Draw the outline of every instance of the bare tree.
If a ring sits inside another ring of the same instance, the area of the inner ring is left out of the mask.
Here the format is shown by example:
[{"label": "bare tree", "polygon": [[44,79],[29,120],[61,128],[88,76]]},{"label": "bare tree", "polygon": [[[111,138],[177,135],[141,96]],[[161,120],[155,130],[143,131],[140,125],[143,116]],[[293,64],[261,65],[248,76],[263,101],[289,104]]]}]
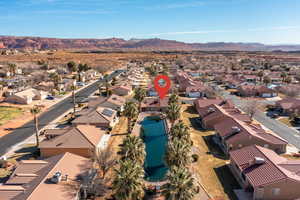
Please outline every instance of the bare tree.
[{"label": "bare tree", "polygon": [[102,173],[102,178],[104,179],[108,171],[115,165],[117,160],[116,159],[112,150],[110,146],[102,150],[96,149],[95,152],[94,160],[98,166]]},{"label": "bare tree", "polygon": [[252,101],[246,103],[248,104],[245,104],[242,108],[243,111],[250,116],[250,117],[252,120],[254,116],[258,110],[258,109],[260,105],[258,102],[259,101],[254,100]]}]

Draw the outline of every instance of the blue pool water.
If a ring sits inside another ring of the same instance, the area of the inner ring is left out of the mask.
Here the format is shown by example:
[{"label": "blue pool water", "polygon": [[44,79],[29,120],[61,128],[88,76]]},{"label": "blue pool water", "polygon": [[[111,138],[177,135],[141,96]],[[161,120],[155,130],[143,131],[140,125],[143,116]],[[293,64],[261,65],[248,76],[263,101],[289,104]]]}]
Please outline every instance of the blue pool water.
[{"label": "blue pool water", "polygon": [[168,169],[165,164],[164,159],[167,141],[167,136],[164,121],[159,119],[158,117],[146,117],[141,123],[142,127],[141,136],[145,142],[146,150],[146,158],[144,166],[146,176],[145,179],[152,182],[159,181],[163,180]]}]

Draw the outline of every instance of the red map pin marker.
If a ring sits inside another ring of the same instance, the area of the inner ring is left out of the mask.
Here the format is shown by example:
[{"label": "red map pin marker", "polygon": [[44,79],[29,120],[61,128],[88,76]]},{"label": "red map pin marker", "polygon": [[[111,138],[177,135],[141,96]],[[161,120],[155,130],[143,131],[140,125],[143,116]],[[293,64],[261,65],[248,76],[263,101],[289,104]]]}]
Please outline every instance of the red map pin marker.
[{"label": "red map pin marker", "polygon": [[162,99],[165,97],[169,90],[171,85],[171,82],[168,76],[164,75],[159,75],[158,77],[157,75],[154,81],[154,87],[158,93],[161,100]]}]

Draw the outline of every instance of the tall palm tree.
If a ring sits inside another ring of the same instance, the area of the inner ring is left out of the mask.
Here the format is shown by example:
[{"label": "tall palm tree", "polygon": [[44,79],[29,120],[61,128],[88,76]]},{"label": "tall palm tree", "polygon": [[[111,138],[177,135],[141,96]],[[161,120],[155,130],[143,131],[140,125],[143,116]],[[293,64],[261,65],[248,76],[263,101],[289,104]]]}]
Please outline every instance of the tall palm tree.
[{"label": "tall palm tree", "polygon": [[168,104],[170,104],[174,103],[179,104],[179,98],[177,94],[173,93],[174,94],[171,94],[170,98],[169,96]]},{"label": "tall palm tree", "polygon": [[171,127],[170,134],[169,133],[170,140],[172,140],[176,138],[180,140],[180,141],[184,141],[187,145],[188,144],[192,145],[192,141],[190,136],[189,129],[182,121],[180,121]]},{"label": "tall palm tree", "polygon": [[168,142],[167,149],[165,156],[165,160],[168,166],[170,167],[175,166],[182,167],[186,167],[190,164],[192,160],[191,155],[191,145],[186,143],[185,141],[182,141],[177,138],[174,138]]},{"label": "tall palm tree", "polygon": [[130,133],[131,129],[132,119],[133,119],[137,116],[138,112],[138,110],[136,104],[133,102],[126,102],[125,106],[124,107],[123,115],[128,118],[128,123],[127,132]]},{"label": "tall palm tree", "polygon": [[145,149],[145,145],[141,138],[137,136],[133,136],[127,135],[123,141],[121,148],[121,159],[124,160],[131,160],[141,165],[143,165],[146,155]]},{"label": "tall palm tree", "polygon": [[61,80],[61,76],[59,74],[55,73],[51,73],[50,72],[49,77],[52,81],[54,85],[55,89],[59,90],[58,89],[58,85]]},{"label": "tall palm tree", "polygon": [[195,185],[194,180],[194,179],[188,169],[184,168],[176,167],[172,167],[167,174],[166,177],[168,181],[167,182],[162,188],[162,192],[166,200],[190,200],[199,192],[199,188]]},{"label": "tall palm tree", "polygon": [[122,200],[139,200],[143,199],[144,193],[144,170],[142,166],[135,163],[135,161],[129,160],[125,160],[123,161],[119,161],[119,169],[115,169],[115,175],[114,180],[112,184],[112,187],[114,194],[115,199]]},{"label": "tall palm tree", "polygon": [[38,106],[37,105],[33,106],[30,110],[31,114],[34,116],[35,128],[36,144],[37,148],[39,145],[39,130],[38,123],[38,119],[37,115],[41,112],[41,108]]},{"label": "tall palm tree", "polygon": [[142,102],[145,98],[147,94],[146,90],[143,88],[140,87],[136,89],[135,92],[134,99],[136,99],[139,103],[139,111],[141,111],[141,104]]},{"label": "tall palm tree", "polygon": [[10,74],[10,76],[14,76],[16,73],[17,65],[12,63],[9,63],[8,66]]},{"label": "tall palm tree", "polygon": [[111,87],[111,83],[110,85],[108,78],[106,76],[105,81],[106,95],[108,98],[109,94],[109,88]]},{"label": "tall palm tree", "polygon": [[175,121],[179,119],[180,117],[180,113],[181,107],[179,105],[175,103],[172,103],[168,105],[167,112],[167,117],[170,121],[172,126],[174,125]]}]

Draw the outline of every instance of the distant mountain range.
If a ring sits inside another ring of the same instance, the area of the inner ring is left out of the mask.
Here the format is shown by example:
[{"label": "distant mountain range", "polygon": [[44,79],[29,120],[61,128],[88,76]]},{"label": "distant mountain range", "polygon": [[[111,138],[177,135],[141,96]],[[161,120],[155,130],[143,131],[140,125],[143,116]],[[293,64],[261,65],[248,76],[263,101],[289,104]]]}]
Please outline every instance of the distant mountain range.
[{"label": "distant mountain range", "polygon": [[53,38],[31,37],[0,36],[0,48],[19,49],[26,49],[30,48],[41,49],[125,49],[148,50],[189,50],[212,51],[300,51],[300,45],[266,45],[258,43],[226,43],[222,42],[206,43],[188,43],[180,42],[172,40],[166,40],[154,38],[155,39],[136,39],[126,40],[118,38],[100,39],[65,39]]}]

